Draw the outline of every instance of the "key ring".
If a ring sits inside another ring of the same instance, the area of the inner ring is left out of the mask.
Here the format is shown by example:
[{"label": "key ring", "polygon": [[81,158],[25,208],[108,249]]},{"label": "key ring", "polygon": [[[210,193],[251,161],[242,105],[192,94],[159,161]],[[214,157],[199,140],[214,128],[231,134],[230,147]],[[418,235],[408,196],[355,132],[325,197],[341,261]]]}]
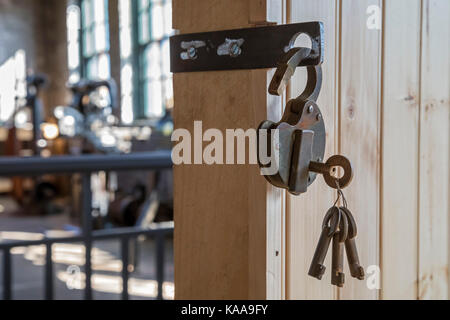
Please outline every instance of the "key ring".
[{"label": "key ring", "polygon": [[348,204],[342,189],[341,188],[339,183],[339,179],[335,179],[335,181],[337,189],[338,197],[334,204],[335,207],[339,202],[342,197],[342,200],[344,208],[348,208]]}]

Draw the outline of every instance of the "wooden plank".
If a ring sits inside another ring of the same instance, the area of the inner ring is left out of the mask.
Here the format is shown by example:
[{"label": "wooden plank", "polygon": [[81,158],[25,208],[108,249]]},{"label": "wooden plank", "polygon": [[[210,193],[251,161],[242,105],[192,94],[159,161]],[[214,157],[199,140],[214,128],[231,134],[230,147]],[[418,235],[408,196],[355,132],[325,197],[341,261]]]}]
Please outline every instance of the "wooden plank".
[{"label": "wooden plank", "polygon": [[[331,258],[326,259],[327,271],[322,281],[318,281],[307,274],[321,230],[322,221],[326,212],[333,204],[336,193],[326,186],[323,178],[318,177],[307,193],[297,197],[288,196],[287,219],[286,225],[287,241],[286,282],[287,299],[335,299],[335,291],[330,283]],[[336,61],[337,47],[336,36],[337,24],[337,2],[328,0],[311,1],[307,0],[291,0],[290,17],[290,23],[313,21],[323,21],[325,30],[325,57],[323,67],[323,86],[318,103],[321,109],[326,123],[327,135],[327,144],[326,155],[330,156],[336,153],[337,105]],[[306,83],[306,70],[298,68],[290,86],[291,97],[299,96]],[[300,42],[296,45],[308,45]]]},{"label": "wooden plank", "polygon": [[[271,189],[260,175],[257,166],[243,165],[181,165],[174,168],[175,222],[175,283],[177,299],[248,299],[281,298],[282,284],[282,218],[283,200],[281,192]],[[267,70],[252,71],[237,71],[178,74],[174,75],[175,107],[174,112],[175,128],[187,128],[192,133],[194,121],[203,121],[203,130],[214,128],[221,130],[240,128],[245,129],[257,127],[261,121],[271,116],[278,117],[281,112],[281,101],[275,101],[269,105],[267,99]],[[250,12],[250,10],[267,10],[267,6],[251,5],[248,1],[203,0],[187,1],[175,0],[173,4],[174,28],[186,33],[245,27],[251,26],[250,17],[268,16],[266,12]],[[266,245],[270,240],[271,248]]]},{"label": "wooden plank", "polygon": [[450,108],[449,104],[450,84],[449,74],[450,68],[449,58],[450,54],[449,42],[450,34],[450,2],[446,0],[423,0],[422,13],[422,59],[420,125],[420,168],[419,195],[420,199],[419,226],[419,299],[448,299],[448,252],[449,240],[448,236],[449,226],[449,136]]},{"label": "wooden plank", "polygon": [[397,0],[384,2],[383,85],[382,139],[382,162],[381,249],[382,299],[417,299],[418,217],[418,204],[417,197],[418,189],[419,115],[420,93],[420,60],[421,0]]},{"label": "wooden plank", "polygon": [[[266,244],[267,248],[266,263],[266,298],[270,300],[276,300],[285,299],[285,262],[286,258],[285,243],[285,225],[286,203],[286,192],[267,183],[266,186],[266,212],[267,216],[266,221]],[[286,23],[286,1],[272,0],[262,1],[258,1],[266,4],[266,23]],[[270,95],[266,95],[267,113],[267,119],[274,121],[281,119],[286,97],[275,97]],[[266,76],[260,77],[261,81],[266,81],[266,92],[275,71],[275,69],[266,72]],[[250,13],[258,11],[252,8]],[[253,25],[256,20],[249,20]],[[265,97],[259,93],[256,93],[261,96]],[[260,212],[255,213],[259,216]],[[257,21],[256,24],[262,24]]]},{"label": "wooden plank", "polygon": [[[361,263],[366,268],[372,265],[379,266],[379,205],[380,177],[379,173],[380,153],[380,70],[381,30],[367,28],[367,21],[370,17],[366,13],[370,5],[377,5],[381,10],[381,1],[365,0],[342,0],[341,5],[341,15],[340,96],[340,153],[351,159],[355,173],[354,181],[345,191],[349,206],[356,218],[358,225],[358,235],[357,242]],[[369,290],[365,281],[360,281],[350,278],[347,265],[345,271],[347,279],[344,289],[340,289],[340,299],[376,299],[378,295],[378,290]]]}]

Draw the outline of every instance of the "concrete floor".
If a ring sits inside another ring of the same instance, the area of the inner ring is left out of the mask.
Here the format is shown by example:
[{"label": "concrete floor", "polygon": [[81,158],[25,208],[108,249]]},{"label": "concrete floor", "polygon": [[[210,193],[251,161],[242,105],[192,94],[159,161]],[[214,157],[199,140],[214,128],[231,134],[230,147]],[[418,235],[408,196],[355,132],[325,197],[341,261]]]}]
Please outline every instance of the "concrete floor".
[{"label": "concrete floor", "polygon": [[[39,300],[44,298],[45,246],[33,246],[25,248],[15,248],[12,252],[12,259],[13,299],[22,300],[26,299]],[[78,300],[83,299],[84,276],[83,266],[84,262],[84,246],[80,244],[54,244],[53,249],[54,275],[54,286],[55,300]],[[121,274],[122,264],[120,257],[120,243],[116,240],[94,242],[92,254],[93,272],[92,283],[94,299],[105,300],[120,300],[122,284]],[[0,203],[0,225],[0,242],[15,239],[30,239],[41,236],[50,230],[63,230],[67,228],[68,217],[62,215],[39,217],[14,217],[7,213],[13,203],[7,198],[1,197]],[[157,287],[156,280],[156,267],[154,241],[150,240],[139,241],[137,257],[138,263],[136,269],[131,271],[129,285],[130,299],[155,299]],[[173,240],[167,238],[165,258],[165,280],[163,291],[166,299],[173,299],[174,290],[173,281]],[[3,295],[3,252],[0,252],[0,300]]]}]

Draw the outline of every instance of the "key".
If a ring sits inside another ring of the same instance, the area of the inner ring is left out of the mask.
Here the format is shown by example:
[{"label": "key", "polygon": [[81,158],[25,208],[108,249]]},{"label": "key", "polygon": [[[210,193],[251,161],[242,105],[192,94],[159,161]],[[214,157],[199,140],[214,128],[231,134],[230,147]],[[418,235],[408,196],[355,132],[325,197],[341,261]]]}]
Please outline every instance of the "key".
[{"label": "key", "polygon": [[339,287],[343,287],[345,280],[345,274],[343,273],[344,255],[344,242],[346,241],[348,234],[348,223],[346,215],[342,213],[339,227],[339,231],[333,235],[332,260],[332,271],[331,284]]},{"label": "key", "polygon": [[355,238],[351,239],[348,239],[345,243],[345,248],[349,265],[351,276],[360,280],[364,280],[365,278],[365,273],[364,268],[360,265],[357,250]]},{"label": "key", "polygon": [[345,280],[345,274],[343,273],[344,247],[344,243],[340,241],[340,237],[339,233],[333,235],[332,259],[332,271],[331,284],[339,287],[343,287]]},{"label": "key", "polygon": [[312,277],[316,278],[319,280],[321,280],[326,269],[324,262],[327,253],[330,245],[333,234],[330,235],[331,228],[328,226],[323,228],[317,247],[314,254],[313,259],[308,274]]},{"label": "key", "polygon": [[341,209],[344,214],[347,218],[349,223],[348,230],[349,230],[348,237],[345,242],[345,248],[351,276],[360,280],[364,280],[365,274],[364,268],[360,264],[356,244],[357,229],[356,222],[352,214],[348,208],[342,207]]},{"label": "key", "polygon": [[324,219],[322,228],[322,232],[308,273],[311,276],[320,280],[325,272],[326,268],[324,264],[324,261],[334,234],[336,233],[339,223],[341,217],[339,209],[336,207],[332,207],[327,213]]}]

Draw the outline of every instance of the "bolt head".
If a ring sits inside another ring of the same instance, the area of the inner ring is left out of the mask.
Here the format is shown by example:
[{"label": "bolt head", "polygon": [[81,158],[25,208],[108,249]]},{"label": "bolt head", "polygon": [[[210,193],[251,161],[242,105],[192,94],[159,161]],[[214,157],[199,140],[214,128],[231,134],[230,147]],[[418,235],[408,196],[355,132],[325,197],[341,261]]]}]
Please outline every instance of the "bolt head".
[{"label": "bolt head", "polygon": [[310,105],[308,108],[308,113],[313,113],[314,109],[314,106]]},{"label": "bolt head", "polygon": [[191,59],[195,59],[197,56],[197,51],[195,47],[190,47],[187,51],[188,57]]},{"label": "bolt head", "polygon": [[240,55],[242,51],[240,47],[237,43],[233,43],[232,45],[231,43],[230,50],[230,56],[232,57],[236,57]]}]

